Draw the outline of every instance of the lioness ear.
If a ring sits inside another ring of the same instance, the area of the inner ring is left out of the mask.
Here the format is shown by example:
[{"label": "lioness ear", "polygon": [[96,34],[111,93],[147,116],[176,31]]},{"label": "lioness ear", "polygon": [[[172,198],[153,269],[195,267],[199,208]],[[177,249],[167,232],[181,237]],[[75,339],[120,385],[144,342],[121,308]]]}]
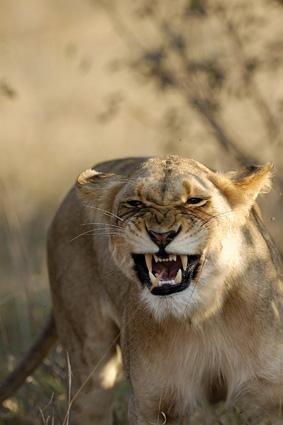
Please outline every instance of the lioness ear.
[{"label": "lioness ear", "polygon": [[105,173],[99,172],[94,169],[87,169],[80,174],[77,180],[77,183],[80,185],[84,185],[95,181],[97,178],[101,178],[109,176],[114,174],[107,173],[109,174]]},{"label": "lioness ear", "polygon": [[79,175],[78,180],[77,178],[76,186],[79,190],[82,195],[92,195],[92,196],[101,194],[101,189],[108,189],[110,190],[118,185],[114,184],[118,182],[121,183],[121,179],[116,175],[111,173],[107,173],[99,172],[93,169],[87,169]]},{"label": "lioness ear", "polygon": [[232,207],[242,206],[249,210],[255,201],[259,193],[267,193],[271,188],[271,181],[273,166],[270,162],[262,166],[251,166],[239,171],[228,173],[224,175],[218,175],[214,181],[221,191],[224,193]]}]

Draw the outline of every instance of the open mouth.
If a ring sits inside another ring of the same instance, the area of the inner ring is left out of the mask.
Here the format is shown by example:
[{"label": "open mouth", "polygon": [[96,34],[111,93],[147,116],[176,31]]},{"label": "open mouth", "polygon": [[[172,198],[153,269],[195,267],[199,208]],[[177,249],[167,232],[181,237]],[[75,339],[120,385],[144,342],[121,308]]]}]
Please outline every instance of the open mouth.
[{"label": "open mouth", "polygon": [[175,255],[137,254],[133,254],[136,272],[138,277],[142,284],[147,286],[153,295],[167,295],[182,291],[188,287],[193,279],[195,278],[199,269],[201,256],[199,255]]}]

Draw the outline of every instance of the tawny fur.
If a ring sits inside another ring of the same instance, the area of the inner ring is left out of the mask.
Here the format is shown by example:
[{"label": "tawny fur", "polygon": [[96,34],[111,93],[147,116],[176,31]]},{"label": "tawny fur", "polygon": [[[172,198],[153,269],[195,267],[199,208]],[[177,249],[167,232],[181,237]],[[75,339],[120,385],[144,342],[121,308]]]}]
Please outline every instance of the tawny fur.
[{"label": "tawny fur", "polygon": [[[84,173],[61,205],[49,233],[48,256],[49,273],[58,332],[65,349],[69,354],[72,371],[74,401],[71,407],[70,425],[111,425],[113,394],[120,367],[118,344],[121,348],[124,369],[130,385],[129,425],[163,424],[188,425],[195,409],[204,408],[207,422],[214,423],[208,412],[211,403],[223,399],[228,406],[237,406],[255,423],[265,415],[280,423],[283,386],[282,282],[280,275],[280,261],[264,228],[254,205],[257,195],[269,186],[271,169],[269,165],[227,175],[216,173],[195,161],[175,156],[162,158],[116,160],[95,167],[96,172]],[[182,230],[166,249],[175,254],[203,254],[202,267],[196,279],[182,292],[164,297],[153,296],[146,287],[142,287],[133,269],[132,253],[157,252],[157,247],[149,237],[146,228],[162,233],[177,229],[181,223]],[[143,214],[129,214],[125,202],[130,199],[138,200],[150,206]],[[198,208],[186,207],[186,199],[191,196],[207,197],[209,202]]]}]

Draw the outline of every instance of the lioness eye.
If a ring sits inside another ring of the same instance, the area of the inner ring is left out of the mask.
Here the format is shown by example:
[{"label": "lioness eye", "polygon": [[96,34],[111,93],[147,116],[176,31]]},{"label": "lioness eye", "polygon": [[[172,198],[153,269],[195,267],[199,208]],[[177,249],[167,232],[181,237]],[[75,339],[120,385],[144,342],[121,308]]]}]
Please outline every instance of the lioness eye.
[{"label": "lioness eye", "polygon": [[191,197],[187,199],[187,204],[192,205],[201,206],[206,204],[207,200],[208,199],[204,199],[199,197]]},{"label": "lioness eye", "polygon": [[141,201],[135,200],[129,200],[131,201],[127,201],[127,205],[130,205],[128,206],[139,208],[143,206],[143,203]]}]

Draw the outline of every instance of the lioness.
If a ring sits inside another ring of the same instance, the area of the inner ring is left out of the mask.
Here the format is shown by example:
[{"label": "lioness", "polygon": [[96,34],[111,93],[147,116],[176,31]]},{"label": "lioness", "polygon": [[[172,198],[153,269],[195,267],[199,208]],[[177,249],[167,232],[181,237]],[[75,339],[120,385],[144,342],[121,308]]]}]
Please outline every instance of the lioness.
[{"label": "lioness", "polygon": [[225,400],[227,404],[239,406],[247,417],[266,414],[275,416],[280,424],[283,383],[282,284],[279,273],[279,258],[262,224],[255,205],[256,196],[270,187],[271,164],[226,174],[214,172],[194,160],[173,156],[152,158],[124,159],[104,163],[81,174],[59,209],[49,232],[48,249],[48,263],[56,323],[60,339],[70,358],[73,399],[70,406],[70,425],[112,425],[113,392],[120,368],[121,358],[117,346],[121,347],[123,366],[130,385],[129,420],[130,425],[168,424],[173,425],[190,424],[190,416],[197,406],[206,407],[219,400]]}]

